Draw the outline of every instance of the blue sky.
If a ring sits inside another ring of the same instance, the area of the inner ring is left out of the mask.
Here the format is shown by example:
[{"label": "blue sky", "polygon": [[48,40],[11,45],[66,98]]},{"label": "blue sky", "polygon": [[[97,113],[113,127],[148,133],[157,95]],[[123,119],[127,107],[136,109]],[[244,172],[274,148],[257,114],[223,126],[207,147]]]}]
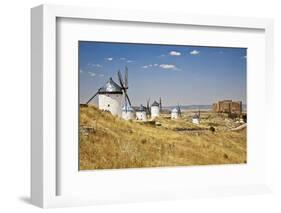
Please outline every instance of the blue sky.
[{"label": "blue sky", "polygon": [[[128,94],[134,106],[145,104],[149,97],[151,101],[156,100],[162,97],[164,107],[179,104],[183,105],[202,104],[210,104],[222,99],[226,99],[241,100],[245,105],[246,101],[246,80],[247,48],[213,47],[188,46],[172,45],[144,44],[113,43],[111,42],[93,42],[79,41],[79,64],[80,86],[80,103],[85,103],[99,88],[103,86],[110,77],[118,84],[117,71],[120,69],[123,73],[126,65],[128,67],[129,79],[129,85]],[[97,104],[97,98],[92,102]]]}]

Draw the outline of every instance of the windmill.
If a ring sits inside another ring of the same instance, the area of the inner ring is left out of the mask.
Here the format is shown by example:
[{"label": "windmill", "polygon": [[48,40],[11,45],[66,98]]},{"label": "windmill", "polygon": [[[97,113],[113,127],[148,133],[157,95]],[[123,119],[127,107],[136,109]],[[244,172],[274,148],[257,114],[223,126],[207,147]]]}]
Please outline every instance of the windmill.
[{"label": "windmill", "polygon": [[110,79],[100,88],[91,97],[85,104],[89,104],[97,95],[98,99],[98,107],[100,110],[109,111],[113,115],[121,116],[121,106],[123,98],[123,90],[121,86],[114,82],[112,78],[108,78]]},{"label": "windmill", "polygon": [[171,110],[171,119],[179,119],[177,118],[181,117],[181,111],[179,103],[176,107]]},{"label": "windmill", "polygon": [[162,112],[162,101],[160,96],[159,100],[159,104],[160,112]]},{"label": "windmill", "polygon": [[[120,71],[119,69],[118,73],[118,78],[121,88],[124,93],[124,99],[125,109],[127,113],[127,108],[128,106],[131,107],[131,102],[127,93],[128,87],[128,69],[126,65],[125,70],[125,74],[124,81]],[[129,102],[129,106],[128,104]]]},{"label": "windmill", "polygon": [[147,110],[147,115],[148,115],[152,114],[150,112],[150,98],[148,98],[147,101],[147,108],[146,106]]},{"label": "windmill", "polygon": [[181,115],[181,109],[179,103],[178,105],[178,113],[180,117]]}]

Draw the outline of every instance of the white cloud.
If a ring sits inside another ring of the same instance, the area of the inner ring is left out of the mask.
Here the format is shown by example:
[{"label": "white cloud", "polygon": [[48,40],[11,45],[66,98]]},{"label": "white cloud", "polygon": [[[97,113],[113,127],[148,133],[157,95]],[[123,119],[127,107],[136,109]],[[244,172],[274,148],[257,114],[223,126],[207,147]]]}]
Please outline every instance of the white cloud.
[{"label": "white cloud", "polygon": [[120,60],[127,60],[125,59],[127,58],[124,57],[120,58]]},{"label": "white cloud", "polygon": [[114,60],[113,59],[112,57],[107,57],[109,58],[105,58],[105,60],[110,61]]},{"label": "white cloud", "polygon": [[146,69],[149,68],[155,67],[159,67],[163,69],[167,69],[168,71],[168,69],[173,70],[181,70],[177,67],[175,66],[177,65],[171,64],[160,64],[160,65],[156,63],[154,64],[150,64],[142,66],[142,68]]},{"label": "white cloud", "polygon": [[167,55],[163,54],[158,56],[160,58],[166,57],[165,56]]},{"label": "white cloud", "polygon": [[174,69],[176,66],[172,64],[161,64],[158,66],[164,69]]},{"label": "white cloud", "polygon": [[104,77],[104,74],[99,74],[100,77]]},{"label": "white cloud", "polygon": [[181,53],[176,51],[173,51],[169,52],[169,55],[174,56],[180,56],[181,54]]},{"label": "white cloud", "polygon": [[93,67],[101,68],[103,66],[99,64],[91,64],[92,68]]},{"label": "white cloud", "polygon": [[80,69],[80,73],[83,73],[83,71],[84,70]]},{"label": "white cloud", "polygon": [[177,70],[181,70],[175,66],[177,65],[171,64],[160,64],[159,67],[163,69],[168,69]]},{"label": "white cloud", "polygon": [[135,61],[132,60],[127,60],[127,63],[131,63]]},{"label": "white cloud", "polygon": [[192,55],[197,55],[201,52],[197,50],[193,50],[189,53]]},{"label": "white cloud", "polygon": [[96,76],[96,73],[94,72],[88,72],[88,74],[92,77]]},{"label": "white cloud", "polygon": [[146,69],[150,67],[157,66],[159,64],[155,65],[156,64],[152,65],[154,64],[150,64],[142,66],[142,68]]}]

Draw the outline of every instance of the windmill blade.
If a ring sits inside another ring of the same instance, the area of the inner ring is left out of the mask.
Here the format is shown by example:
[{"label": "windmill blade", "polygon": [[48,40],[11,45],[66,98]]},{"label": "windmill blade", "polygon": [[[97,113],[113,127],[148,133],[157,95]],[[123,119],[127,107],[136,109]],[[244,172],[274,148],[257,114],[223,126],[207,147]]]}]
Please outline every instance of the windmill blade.
[{"label": "windmill blade", "polygon": [[159,100],[159,104],[160,112],[162,111],[162,101],[160,96]]},{"label": "windmill blade", "polygon": [[87,104],[99,93],[99,89],[86,103]]},{"label": "windmill blade", "polygon": [[123,90],[124,88],[125,90],[124,84],[120,70],[118,70],[118,77],[120,84]]},{"label": "windmill blade", "polygon": [[147,109],[149,115],[150,113],[150,97],[147,101]]},{"label": "windmill blade", "polygon": [[128,107],[126,95],[123,97],[125,97],[124,104],[126,114],[127,112],[127,107]]},{"label": "windmill blade", "polygon": [[128,88],[128,69],[126,65],[125,70],[125,80],[124,85],[127,90]]},{"label": "windmill blade", "polygon": [[126,92],[125,95],[125,96],[128,101],[130,106],[131,106],[131,102],[128,95],[127,94]]},{"label": "windmill blade", "polygon": [[129,106],[131,106],[131,102],[128,95],[127,95],[126,91],[124,91],[126,99],[128,100],[129,104]]}]

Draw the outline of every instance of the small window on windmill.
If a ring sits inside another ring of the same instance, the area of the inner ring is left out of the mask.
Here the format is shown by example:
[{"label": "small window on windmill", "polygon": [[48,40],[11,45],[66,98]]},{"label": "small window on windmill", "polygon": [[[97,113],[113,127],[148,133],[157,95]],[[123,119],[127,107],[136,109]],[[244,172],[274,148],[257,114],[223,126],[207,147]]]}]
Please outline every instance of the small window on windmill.
[{"label": "small window on windmill", "polygon": [[108,104],[108,107],[110,107],[110,104]]}]

